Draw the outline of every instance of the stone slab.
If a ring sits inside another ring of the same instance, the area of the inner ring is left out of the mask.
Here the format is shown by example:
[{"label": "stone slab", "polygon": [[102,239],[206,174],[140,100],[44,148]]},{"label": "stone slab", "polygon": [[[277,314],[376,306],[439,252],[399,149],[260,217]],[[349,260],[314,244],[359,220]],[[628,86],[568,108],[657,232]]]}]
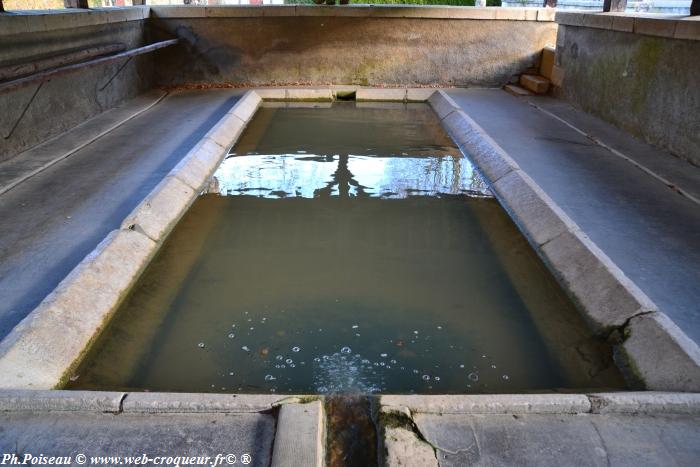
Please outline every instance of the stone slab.
[{"label": "stone slab", "polygon": [[275,416],[268,414],[103,414],[83,412],[47,413],[0,413],[0,447],[3,453],[16,452],[38,456],[71,456],[73,465],[79,465],[75,457],[81,453],[90,466],[90,456],[101,456],[166,457],[158,462],[148,462],[143,465],[193,465],[184,461],[167,461],[167,457],[209,456],[210,460],[199,465],[213,465],[217,455],[221,454],[218,465],[243,465],[244,454],[248,454],[251,466],[269,466],[275,430]]},{"label": "stone slab", "polygon": [[626,339],[621,346],[624,359],[635,376],[642,379],[649,389],[664,391],[691,391],[700,392],[700,349],[696,343],[685,335],[665,314],[656,312],[632,318],[625,330]]},{"label": "stone slab", "polygon": [[0,412],[23,412],[73,411],[90,412],[119,412],[121,403],[126,393],[118,392],[86,391],[38,390],[0,390]]},{"label": "stone slab", "polygon": [[307,101],[333,101],[333,93],[331,89],[317,89],[295,88],[287,89],[286,99],[290,100]]},{"label": "stone slab", "polygon": [[671,414],[671,413],[700,415],[700,393],[681,393],[645,391],[646,392],[618,392],[589,394],[588,396],[591,401],[591,413],[633,413],[656,414]]},{"label": "stone slab", "polygon": [[577,415],[549,415],[527,414],[514,417],[510,415],[446,415],[418,414],[414,420],[422,436],[437,449],[437,456],[441,466],[465,466],[522,465],[558,467],[564,465],[591,466],[610,466],[695,465],[700,455],[700,420],[697,416],[677,415],[672,416],[608,415],[581,414]]},{"label": "stone slab", "polygon": [[427,467],[438,466],[438,462],[433,447],[421,439],[412,431],[405,428],[397,427],[386,427],[383,432],[383,451],[384,465],[388,467]]},{"label": "stone slab", "polygon": [[271,467],[322,467],[325,463],[325,454],[324,450],[325,438],[325,415],[321,401],[314,401],[304,404],[286,404],[281,406],[279,413]]},{"label": "stone slab", "polygon": [[514,170],[518,170],[519,166],[512,159],[475,121],[461,110],[454,113],[443,120],[443,125],[451,136],[460,147],[466,156],[475,163],[482,174],[492,183]]},{"label": "stone slab", "polygon": [[491,187],[513,219],[534,245],[540,246],[568,231],[576,230],[577,226],[573,222],[530,177],[521,170],[514,170],[499,178]]},{"label": "stone slab", "polygon": [[431,95],[428,101],[434,111],[438,116],[441,120],[448,116],[451,113],[460,110],[459,106],[443,91],[439,90]]},{"label": "stone slab", "polygon": [[656,306],[586,235],[579,231],[568,231],[541,246],[540,250],[546,261],[551,267],[555,275],[580,307],[589,322],[597,332],[607,332],[614,328],[623,326],[633,316],[656,310]]},{"label": "stone slab", "polygon": [[233,115],[245,123],[249,121],[255,113],[262,102],[262,98],[254,91],[247,91],[244,95],[233,107],[228,113]]},{"label": "stone slab", "polygon": [[18,324],[0,344],[0,388],[25,389],[51,389],[60,384],[65,374],[79,359],[96,334],[100,331],[132,283],[146,266],[155,248],[155,243],[143,234],[128,230],[119,230],[111,233],[58,286],[37,308]]},{"label": "stone slab", "polygon": [[[171,170],[170,175],[182,181],[198,193],[204,188],[212,174],[213,174],[227,153],[226,149],[209,138],[205,137]],[[238,121],[237,117],[231,117]]]},{"label": "stone slab", "polygon": [[127,395],[123,402],[123,412],[128,413],[212,413],[219,412],[236,413],[259,412],[269,411],[280,404],[297,402],[298,398],[294,396],[284,396],[265,394],[208,394],[153,392],[132,392]]},{"label": "stone slab", "polygon": [[131,214],[127,216],[122,225],[122,229],[131,229],[142,233],[157,243],[162,241],[193,202],[198,193],[178,178],[169,175],[161,181],[148,196]]},{"label": "stone slab", "polygon": [[406,89],[380,88],[361,88],[356,91],[356,101],[398,101],[402,102],[406,100]]},{"label": "stone slab", "polygon": [[408,88],[406,94],[406,100],[409,102],[423,102],[428,101],[433,94],[438,91],[434,89],[428,88]]},{"label": "stone slab", "polygon": [[406,407],[413,413],[456,414],[514,414],[537,413],[587,413],[590,409],[590,401],[584,394],[501,394],[495,395],[391,395],[381,396],[380,401],[381,405],[395,407]]}]

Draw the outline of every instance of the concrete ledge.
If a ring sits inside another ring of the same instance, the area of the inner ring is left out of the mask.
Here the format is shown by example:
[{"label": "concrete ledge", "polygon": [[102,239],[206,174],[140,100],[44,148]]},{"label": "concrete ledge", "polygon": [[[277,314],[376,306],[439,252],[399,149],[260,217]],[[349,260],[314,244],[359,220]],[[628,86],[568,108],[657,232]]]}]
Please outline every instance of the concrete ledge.
[{"label": "concrete ledge", "polygon": [[194,200],[197,194],[193,189],[177,178],[172,176],[166,176],[154,189],[142,203],[138,205],[135,209],[122,223],[122,229],[129,229],[138,231],[149,237],[152,241],[158,242],[166,236],[189,207]]},{"label": "concrete ledge", "polygon": [[142,392],[138,393],[128,393],[122,404],[122,410],[126,413],[136,412],[147,413],[248,413],[268,411],[283,403],[296,403],[299,399],[295,396],[291,396],[244,394],[208,394],[186,393],[161,393]]},{"label": "concrete ledge", "polygon": [[385,407],[406,407],[413,413],[460,414],[508,414],[585,413],[590,411],[591,407],[588,397],[582,394],[513,394],[511,395],[440,395],[436,396],[408,395],[388,395],[380,397],[380,404]]},{"label": "concrete ledge", "polygon": [[591,412],[596,414],[619,413],[655,413],[700,414],[700,393],[642,392],[621,392],[619,393],[602,393],[592,394],[588,396],[592,403]]},{"label": "concrete ledge", "polygon": [[[655,312],[659,309],[580,229],[508,155],[463,111],[453,109],[457,106],[441,90],[430,97],[429,102],[442,121],[444,126],[466,156],[472,160],[485,177],[498,199],[577,305],[594,330],[599,333],[608,333],[614,329],[622,329],[633,335],[625,343],[618,362],[652,390],[700,390],[700,353],[697,346],[664,315]],[[636,320],[644,316],[655,320],[642,326]]]},{"label": "concrete ledge", "polygon": [[287,89],[285,100],[310,101],[318,101],[322,102],[331,101],[335,98],[331,89],[312,89],[299,88],[295,89]]},{"label": "concrete ledge", "polygon": [[361,88],[356,91],[356,101],[405,101],[406,99],[407,89],[378,88],[373,89],[367,88]]},{"label": "concrete ledge", "polygon": [[561,25],[610,30],[653,36],[689,40],[700,40],[700,21],[693,17],[678,15],[618,13],[558,11],[555,17],[556,22]]},{"label": "concrete ledge", "polygon": [[262,98],[254,91],[248,91],[232,108],[232,109],[227,113],[236,117],[246,124],[250,120],[257,110],[257,109],[262,102]]},{"label": "concrete ledge", "polygon": [[95,8],[88,10],[71,9],[53,10],[45,10],[34,12],[21,10],[10,13],[0,13],[0,37],[15,34],[45,32],[122,22],[146,20],[150,15],[150,7],[146,6],[129,7]]},{"label": "concrete ledge", "polygon": [[615,328],[624,326],[629,319],[640,314],[655,311],[657,307],[591,240],[576,227],[541,246],[539,252],[551,268],[555,275],[582,310],[596,332],[606,333]]},{"label": "concrete ledge", "polygon": [[24,411],[35,412],[58,411],[119,412],[121,408],[121,402],[126,393],[115,392],[76,391],[45,390],[1,390],[0,395],[0,412],[13,412]]},{"label": "concrete ledge", "polygon": [[325,418],[323,406],[320,400],[304,404],[287,404],[282,406],[279,413],[272,458],[272,467],[294,466],[305,467],[322,467],[325,463]]},{"label": "concrete ledge", "polygon": [[453,99],[444,92],[440,90],[430,95],[428,102],[441,121],[453,112],[457,112],[461,110],[459,106],[455,103]]},{"label": "concrete ledge", "polygon": [[261,5],[257,6],[239,5],[205,7],[189,6],[150,6],[152,17],[159,18],[190,18],[221,17],[238,18],[276,16],[355,17],[449,19],[480,20],[530,21],[550,22],[554,20],[553,9],[541,8],[515,8],[405,5],[350,5],[336,6],[314,5]]},{"label": "concrete ledge", "polygon": [[31,313],[15,327],[0,344],[0,388],[29,389],[51,389],[61,384],[65,376],[78,361],[93,338],[97,335],[130,287],[146,266],[155,248],[155,243],[143,234],[127,230],[118,230],[112,232]]},{"label": "concrete ledge", "polygon": [[634,376],[644,381],[649,389],[663,391],[700,391],[700,349],[697,344],[685,335],[665,314],[657,312],[646,314],[632,318],[625,330],[625,340],[621,347],[623,365],[627,365]]}]

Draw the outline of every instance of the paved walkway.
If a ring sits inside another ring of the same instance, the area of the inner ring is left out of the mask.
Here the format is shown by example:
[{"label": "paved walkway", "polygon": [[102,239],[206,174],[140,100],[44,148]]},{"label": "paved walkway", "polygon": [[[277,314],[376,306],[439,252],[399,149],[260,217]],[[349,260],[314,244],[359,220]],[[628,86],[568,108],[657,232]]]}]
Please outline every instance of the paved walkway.
[{"label": "paved walkway", "polygon": [[[170,95],[149,109],[42,172],[0,195],[0,328],[0,340],[20,321],[112,230],[118,228],[127,215],[226,112],[244,92],[240,90],[215,90],[176,93]],[[66,144],[79,145],[80,139],[69,134],[50,143],[60,154],[66,150]],[[36,153],[42,164],[46,162],[44,153]],[[27,169],[33,169],[35,164],[28,160]],[[21,172],[15,161],[13,171]]]},{"label": "paved walkway", "polygon": [[609,125],[551,98],[535,98],[529,101],[495,89],[462,89],[449,91],[449,95],[505,150],[622,270],[633,281],[691,338],[700,343],[700,205],[681,195],[657,179],[590,139],[553,116],[534,107],[531,102],[575,125],[651,169],[694,194],[700,192],[700,169],[640,142]]}]

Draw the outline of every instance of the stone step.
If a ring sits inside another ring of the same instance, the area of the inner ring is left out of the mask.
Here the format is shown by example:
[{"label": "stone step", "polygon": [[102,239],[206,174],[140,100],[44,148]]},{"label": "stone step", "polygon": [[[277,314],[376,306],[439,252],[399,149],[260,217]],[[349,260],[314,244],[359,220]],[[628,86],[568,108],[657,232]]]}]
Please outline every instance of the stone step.
[{"label": "stone step", "polygon": [[528,74],[523,74],[520,78],[519,84],[526,89],[536,94],[546,94],[549,89],[550,81],[546,78],[541,76]]},{"label": "stone step", "polygon": [[534,95],[531,92],[517,85],[511,84],[509,84],[504,87],[504,90],[517,97],[521,97]]}]

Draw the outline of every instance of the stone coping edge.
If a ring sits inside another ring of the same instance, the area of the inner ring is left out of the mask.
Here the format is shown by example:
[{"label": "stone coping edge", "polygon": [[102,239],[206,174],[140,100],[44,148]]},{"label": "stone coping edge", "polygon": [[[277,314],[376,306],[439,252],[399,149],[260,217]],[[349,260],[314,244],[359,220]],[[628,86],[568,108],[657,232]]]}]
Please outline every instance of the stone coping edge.
[{"label": "stone coping edge", "polygon": [[25,10],[0,13],[0,37],[16,34],[27,33],[36,33],[116,23],[147,20],[150,16],[150,6],[134,6],[128,7],[93,8],[88,10],[74,9],[40,10],[35,11]]},{"label": "stone coping edge", "polygon": [[617,330],[627,339],[619,348],[616,361],[630,382],[642,382],[648,389],[670,391],[700,391],[700,348],[679,329],[585,234],[559,207],[478,124],[461,109],[443,90],[432,93],[428,101],[459,148],[477,167],[488,182],[496,197],[581,311],[595,333],[605,335]]},{"label": "stone coping edge", "polygon": [[533,21],[554,22],[554,8],[514,8],[404,5],[349,5],[339,6],[307,5],[228,5],[223,6],[142,6],[81,9],[39,10],[18,10],[0,13],[0,36],[24,33],[35,33],[130,21],[148,20],[150,18],[173,19],[200,18],[296,17],[300,16],[315,17],[421,18],[430,19]]},{"label": "stone coping edge", "polygon": [[321,401],[321,397],[290,395],[258,394],[173,393],[136,392],[91,391],[83,390],[74,391],[68,390],[0,390],[0,412],[38,412],[59,411],[125,413],[254,413],[267,412],[287,404],[304,404],[310,401]]},{"label": "stone coping edge", "polygon": [[[471,414],[562,414],[659,413],[700,414],[700,393],[642,391],[638,392],[610,392],[571,394],[554,393],[542,394],[416,395],[380,395],[379,402],[382,407],[403,412],[405,408],[414,413]],[[57,411],[129,413],[257,413],[299,404],[321,406],[324,396],[257,394],[170,393],[140,392],[45,390],[11,390],[0,390],[0,412],[34,412]],[[317,415],[322,419],[322,411]]]},{"label": "stone coping edge", "polygon": [[62,386],[111,317],[113,313],[149,263],[170,231],[197,197],[263,100],[253,91],[248,91],[183,158],[127,217],[120,228],[113,231],[26,317],[0,342],[0,388],[27,389],[50,389]]},{"label": "stone coping edge", "polygon": [[325,447],[326,429],[325,413],[322,401],[316,400],[305,404],[285,404],[280,409],[277,421],[277,426],[273,449],[271,467],[297,466],[320,467],[325,466]]},{"label": "stone coping edge", "polygon": [[689,40],[700,40],[700,17],[696,16],[649,14],[617,13],[560,11],[555,14],[555,21],[560,25],[592,28],[676,39]]},{"label": "stone coping edge", "polygon": [[385,411],[395,411],[405,413],[406,409],[413,413],[458,414],[566,414],[658,413],[700,414],[700,393],[654,392],[613,392],[609,393],[574,394],[509,394],[487,395],[390,395],[380,396],[380,404]]},{"label": "stone coping edge", "polygon": [[235,5],[202,7],[182,6],[151,6],[151,16],[155,18],[191,18],[280,17],[302,16],[317,17],[351,17],[396,18],[452,19],[481,20],[544,21],[550,22],[554,20],[554,10],[550,8],[515,8],[414,5],[358,5],[329,6],[319,5]]}]

